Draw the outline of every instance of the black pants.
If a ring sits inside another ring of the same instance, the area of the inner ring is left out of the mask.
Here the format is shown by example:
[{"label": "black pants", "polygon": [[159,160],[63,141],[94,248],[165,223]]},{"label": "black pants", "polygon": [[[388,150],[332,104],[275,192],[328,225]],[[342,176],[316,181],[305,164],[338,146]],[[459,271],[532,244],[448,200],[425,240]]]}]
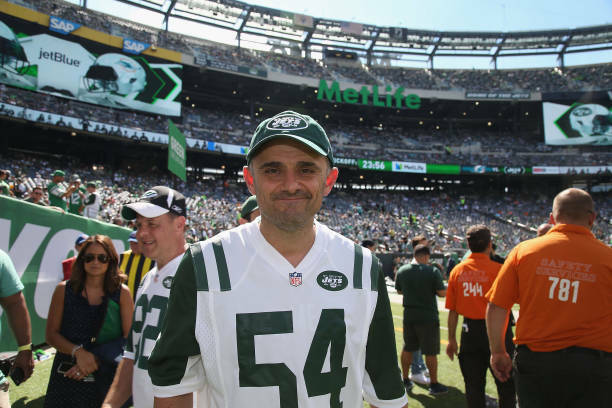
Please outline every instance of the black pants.
[{"label": "black pants", "polygon": [[520,408],[527,408],[608,408],[612,407],[612,353],[604,353],[596,350],[574,347],[552,352],[534,352],[525,346],[518,346],[514,361],[514,371]]},{"label": "black pants", "polygon": [[[461,335],[461,342],[459,354],[459,362],[465,385],[467,404],[469,408],[485,408],[485,401],[486,372],[490,367],[490,353],[488,340],[486,329],[485,320],[475,320],[464,318],[464,325]],[[514,408],[516,400],[514,382],[512,378],[503,383],[494,377],[498,393],[499,405],[500,408]],[[514,346],[512,340],[512,332],[509,325],[505,338],[506,347],[509,355],[513,356]]]}]

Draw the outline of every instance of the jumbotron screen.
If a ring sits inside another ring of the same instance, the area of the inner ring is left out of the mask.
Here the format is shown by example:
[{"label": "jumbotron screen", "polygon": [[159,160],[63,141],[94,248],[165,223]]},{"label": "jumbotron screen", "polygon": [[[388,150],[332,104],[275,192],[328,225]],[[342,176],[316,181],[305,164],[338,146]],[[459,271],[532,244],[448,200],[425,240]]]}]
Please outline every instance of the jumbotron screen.
[{"label": "jumbotron screen", "polygon": [[543,114],[545,138],[546,144],[553,145],[581,145],[585,144],[600,145],[612,145],[612,104],[609,100],[605,102],[600,100],[592,102],[586,101],[582,100],[570,104],[547,102],[543,102]]},{"label": "jumbotron screen", "polygon": [[52,34],[50,30],[44,30],[27,23],[23,23],[4,15],[0,15],[0,83],[119,109],[137,110],[170,116],[180,116],[181,106],[178,101],[182,90],[182,65],[174,63],[155,62],[140,55],[126,55],[111,47],[99,45],[89,41],[79,41],[73,36],[63,36],[65,39]]}]

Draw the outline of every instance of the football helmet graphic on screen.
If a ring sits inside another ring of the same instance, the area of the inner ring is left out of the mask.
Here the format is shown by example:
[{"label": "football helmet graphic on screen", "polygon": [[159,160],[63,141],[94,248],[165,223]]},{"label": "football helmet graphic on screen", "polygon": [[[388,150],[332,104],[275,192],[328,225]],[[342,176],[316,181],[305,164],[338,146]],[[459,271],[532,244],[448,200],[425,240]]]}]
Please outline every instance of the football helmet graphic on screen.
[{"label": "football helmet graphic on screen", "polygon": [[25,75],[30,66],[27,56],[22,46],[10,27],[0,20],[0,81],[10,85],[21,86],[36,86],[31,82],[36,79]]},{"label": "football helmet graphic on screen", "polygon": [[86,91],[92,93],[112,93],[122,95],[126,95],[139,92],[145,88],[146,82],[146,73],[142,66],[132,58],[116,53],[110,53],[99,56],[94,63],[88,70],[83,79]]},{"label": "football helmet graphic on screen", "polygon": [[570,122],[572,129],[580,133],[583,137],[594,138],[598,138],[602,137],[607,140],[609,136],[612,137],[612,113],[604,106],[597,104],[583,104],[575,107],[570,113]]}]

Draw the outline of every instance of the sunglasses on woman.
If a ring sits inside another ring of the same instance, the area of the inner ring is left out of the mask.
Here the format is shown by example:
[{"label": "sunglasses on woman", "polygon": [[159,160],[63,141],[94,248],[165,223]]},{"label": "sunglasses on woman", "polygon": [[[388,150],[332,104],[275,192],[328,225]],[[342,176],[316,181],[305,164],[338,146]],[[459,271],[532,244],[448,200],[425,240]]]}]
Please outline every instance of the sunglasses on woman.
[{"label": "sunglasses on woman", "polygon": [[109,256],[105,254],[96,254],[98,255],[92,254],[85,254],[83,258],[85,263],[89,263],[93,261],[97,256],[97,260],[101,263],[105,264],[109,262]]}]

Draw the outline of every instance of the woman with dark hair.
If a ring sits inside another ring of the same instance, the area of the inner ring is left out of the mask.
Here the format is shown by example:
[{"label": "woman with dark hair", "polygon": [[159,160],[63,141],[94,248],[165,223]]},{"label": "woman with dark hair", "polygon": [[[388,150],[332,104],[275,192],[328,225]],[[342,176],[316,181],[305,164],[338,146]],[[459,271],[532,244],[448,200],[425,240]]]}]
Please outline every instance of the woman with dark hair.
[{"label": "woman with dark hair", "polygon": [[61,282],[54,291],[49,310],[46,328],[46,342],[57,350],[51,372],[44,407],[78,408],[100,407],[110,384],[97,377],[102,367],[102,360],[93,351],[96,345],[102,342],[102,337],[116,339],[121,341],[128,335],[131,325],[134,306],[132,297],[127,286],[122,284],[119,276],[118,255],[110,238],[103,235],[93,235],[86,240],[74,263],[70,280]]}]

